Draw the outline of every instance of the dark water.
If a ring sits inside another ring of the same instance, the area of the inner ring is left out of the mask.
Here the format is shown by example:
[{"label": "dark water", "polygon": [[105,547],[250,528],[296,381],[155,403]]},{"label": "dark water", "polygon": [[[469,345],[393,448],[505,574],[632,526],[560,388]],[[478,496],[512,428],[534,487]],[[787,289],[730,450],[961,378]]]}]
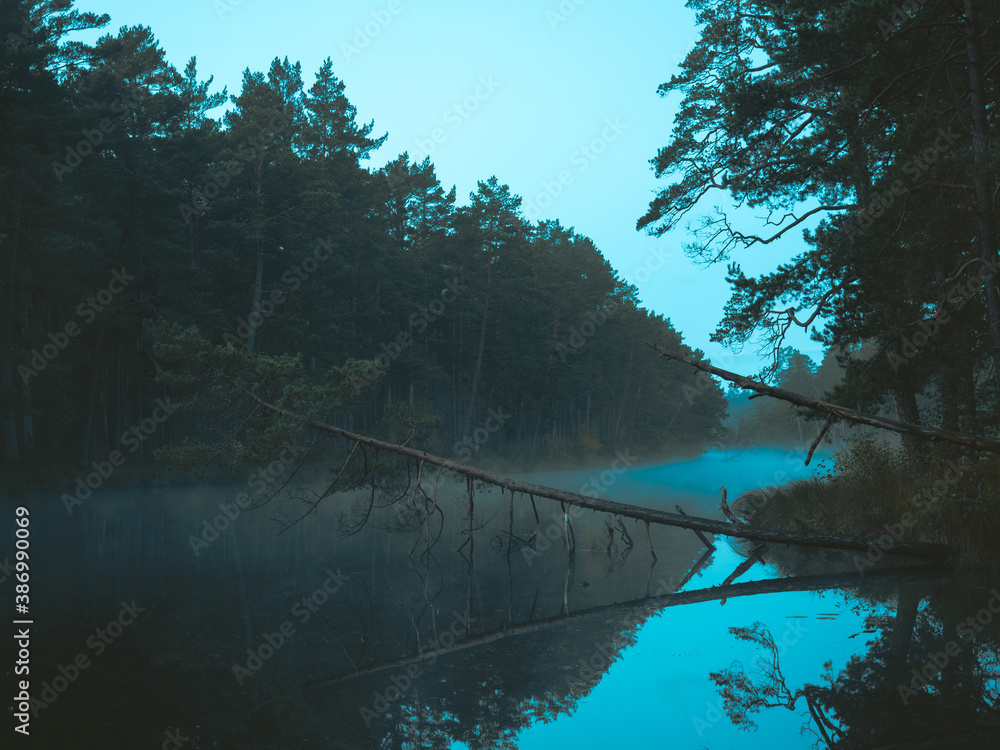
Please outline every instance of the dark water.
[{"label": "dark water", "polygon": [[[749,668],[760,647],[734,638],[727,629],[761,622],[780,643],[782,675],[791,690],[821,682],[826,661],[837,673],[901,619],[900,587],[892,584],[859,595],[855,590],[779,593],[666,607],[642,599],[717,585],[744,559],[723,541],[711,557],[693,533],[614,519],[588,511],[572,517],[569,531],[559,504],[476,490],[470,541],[467,488],[441,484],[427,521],[416,498],[373,510],[365,527],[350,537],[341,533],[367,505],[367,497],[329,499],[300,521],[308,494],[292,486],[270,503],[228,519],[220,509],[246,487],[100,491],[69,515],[56,494],[5,499],[2,556],[13,557],[14,507],[28,506],[31,520],[31,747],[351,748],[442,747],[730,747],[813,746],[806,701],[755,713],[758,731],[749,733],[732,726],[710,675],[740,660]],[[630,469],[534,475],[530,479],[575,490],[595,478],[606,497],[673,510],[675,502],[700,515],[714,515],[721,484],[735,494],[804,473],[799,454],[764,451],[735,457],[710,454],[696,461]],[[989,671],[991,622],[941,673],[964,691],[986,692],[996,677],[972,684],[961,670]],[[933,607],[934,584],[919,584],[910,648],[916,663],[933,647],[935,615],[960,605]],[[757,565],[738,580],[761,580],[791,571]],[[973,616],[990,595],[981,586],[963,594]],[[912,710],[881,686],[882,712]],[[14,619],[12,580],[4,581],[4,622]],[[7,645],[2,666],[9,681],[18,649]],[[843,713],[868,710],[843,704]]]}]

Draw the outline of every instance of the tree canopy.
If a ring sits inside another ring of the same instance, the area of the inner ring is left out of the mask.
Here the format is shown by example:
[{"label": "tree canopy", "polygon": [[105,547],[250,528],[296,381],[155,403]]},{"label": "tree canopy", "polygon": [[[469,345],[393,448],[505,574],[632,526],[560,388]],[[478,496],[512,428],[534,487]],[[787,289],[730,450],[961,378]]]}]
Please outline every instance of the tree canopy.
[{"label": "tree canopy", "polygon": [[[928,420],[954,429],[987,432],[996,424],[1000,357],[996,235],[996,137],[997,5],[980,0],[923,3],[911,13],[866,0],[830,5],[808,0],[738,3],[691,0],[703,33],[676,76],[660,87],[661,94],[682,93],[683,99],[671,138],[652,161],[656,174],[668,180],[637,225],[658,236],[677,227],[684,217],[695,218],[713,194],[729,203],[698,223],[687,251],[702,262],[727,264],[732,293],[713,339],[736,347],[756,339],[775,354],[775,368],[788,331],[799,325],[828,347],[842,353],[846,381],[832,399],[875,410],[888,398],[906,422]],[[801,230],[805,245],[793,259],[757,276],[746,275],[737,257]],[[768,218],[762,225],[748,225],[742,207],[764,209]]]},{"label": "tree canopy", "polygon": [[[89,44],[65,41],[68,32],[107,25],[108,17],[74,11],[68,3],[13,2],[3,4],[0,97],[0,278],[0,419],[4,459],[15,462],[61,460],[87,465],[121,448],[124,436],[169,392],[154,344],[192,329],[207,343],[269,357],[298,357],[303,376],[324,384],[332,373],[350,372],[352,388],[323,416],[343,427],[371,433],[389,413],[421,423],[423,446],[447,454],[496,455],[520,461],[582,458],[624,447],[644,455],[698,450],[719,437],[726,403],[718,386],[687,392],[684,367],[663,368],[643,347],[650,340],[687,350],[668,319],[647,311],[589,238],[555,220],[530,222],[521,214],[521,200],[495,175],[482,180],[464,203],[440,182],[430,159],[415,162],[405,152],[378,169],[365,164],[386,143],[373,122],[362,122],[329,58],[309,83],[298,62],[279,56],[266,71],[245,70],[239,92],[218,91],[200,74],[194,57],[178,72],[148,26],[124,27]],[[138,457],[149,460],[153,447],[219,439],[230,425],[209,409],[197,416],[175,416],[143,441]],[[492,412],[511,415],[487,443],[475,438]]]}]

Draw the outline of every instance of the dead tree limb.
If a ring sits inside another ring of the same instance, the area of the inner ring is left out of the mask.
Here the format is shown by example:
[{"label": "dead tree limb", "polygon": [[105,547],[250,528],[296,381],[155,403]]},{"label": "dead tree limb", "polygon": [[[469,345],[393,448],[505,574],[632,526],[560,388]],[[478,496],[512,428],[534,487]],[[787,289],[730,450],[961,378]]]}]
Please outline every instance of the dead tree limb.
[{"label": "dead tree limb", "polygon": [[732,511],[727,501],[727,492],[724,486],[721,489],[721,496],[720,507],[723,513],[730,522],[736,525],[742,525],[742,521],[737,518]]},{"label": "dead tree limb", "polygon": [[351,672],[306,683],[299,688],[303,691],[334,685],[351,679],[384,671],[486,645],[501,639],[557,628],[568,621],[599,615],[657,612],[670,607],[772,593],[800,591],[814,591],[858,587],[878,581],[900,581],[921,580],[944,575],[943,569],[932,565],[921,565],[872,571],[862,576],[855,573],[822,574],[721,585],[689,591],[680,591],[613,604],[597,606],[570,614],[566,613],[524,623],[506,625],[497,629],[476,634],[450,645],[431,648],[418,653],[374,664]]},{"label": "dead tree limb", "polygon": [[688,365],[757,393],[821,412],[846,421],[870,426],[920,438],[950,442],[977,450],[1000,453],[1000,441],[969,434],[931,428],[926,426],[888,419],[827,402],[768,385],[669,350],[655,344],[647,344],[662,356]]},{"label": "dead tree limb", "polygon": [[[708,550],[712,550],[716,549],[714,543],[710,540],[699,530],[694,530],[694,532],[702,542]],[[675,507],[679,514],[683,516],[688,516],[678,503]],[[647,525],[648,527],[648,520]]]},{"label": "dead tree limb", "polygon": [[722,582],[721,586],[727,586],[731,584],[746,572],[758,562],[757,558],[749,557],[738,565],[736,569]]},{"label": "dead tree limb", "polygon": [[808,466],[812,458],[815,451],[822,441],[830,427],[836,420],[836,416],[833,414],[829,414],[823,426],[810,446],[804,464]]},{"label": "dead tree limb", "polygon": [[[303,418],[265,401],[219,370],[214,370],[223,378],[274,414],[299,420],[305,426],[374,448],[377,453],[381,451],[406,456],[444,469],[465,477],[470,481],[476,479],[505,490],[543,497],[575,506],[664,525],[768,542],[791,544],[813,547],[865,551],[876,545],[876,540],[804,530],[794,531],[734,524],[718,520],[677,514],[657,509],[640,507],[535,484],[503,476],[416,449],[384,441],[327,424],[313,419]],[[897,541],[894,545],[880,547],[884,554],[912,557],[941,559],[947,556],[948,548],[941,544],[927,542]]]}]

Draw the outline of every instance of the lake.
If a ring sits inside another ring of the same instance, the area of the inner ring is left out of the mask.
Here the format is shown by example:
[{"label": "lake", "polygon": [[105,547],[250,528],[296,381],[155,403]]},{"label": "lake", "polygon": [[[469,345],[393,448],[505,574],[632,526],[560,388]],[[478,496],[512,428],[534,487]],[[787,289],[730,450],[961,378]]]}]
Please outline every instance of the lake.
[{"label": "lake", "polygon": [[[986,706],[997,684],[992,622],[968,639],[948,636],[962,618],[946,621],[943,611],[990,613],[990,587],[981,582],[946,582],[941,577],[884,579],[846,588],[826,587],[684,603],[663,596],[719,586],[746,558],[721,536],[710,555],[694,533],[586,511],[568,514],[556,503],[477,488],[470,529],[467,486],[441,480],[431,501],[409,491],[330,497],[305,516],[322,476],[308,484],[292,483],[273,501],[242,512],[232,503],[246,485],[101,490],[69,513],[56,493],[5,498],[2,527],[5,554],[14,538],[14,507],[25,504],[31,511],[31,640],[32,746],[247,748],[323,747],[354,748],[745,747],[807,747],[878,714],[886,727],[868,730],[873,741],[938,718],[956,700],[968,707],[953,719],[978,732],[982,717],[968,708],[970,694]],[[627,467],[612,457],[588,470],[529,474],[523,479],[575,491],[588,483],[608,499],[717,518],[721,486],[732,499],[744,491],[814,474],[801,451],[758,450],[740,453],[711,452],[696,459]],[[852,665],[864,674],[823,695],[807,688],[790,711],[781,705],[752,713],[756,732],[733,726],[711,675],[742,663],[752,684],[768,684],[769,650],[728,631],[756,624],[773,638],[788,696]],[[767,564],[755,563],[736,583],[774,580],[798,573],[851,571],[850,556],[810,551],[809,562],[763,551]],[[939,646],[949,661],[912,689],[863,677],[891,658],[900,676],[934,656]],[[4,663],[8,680],[18,652],[8,638]],[[7,596],[3,620],[13,620]]]}]

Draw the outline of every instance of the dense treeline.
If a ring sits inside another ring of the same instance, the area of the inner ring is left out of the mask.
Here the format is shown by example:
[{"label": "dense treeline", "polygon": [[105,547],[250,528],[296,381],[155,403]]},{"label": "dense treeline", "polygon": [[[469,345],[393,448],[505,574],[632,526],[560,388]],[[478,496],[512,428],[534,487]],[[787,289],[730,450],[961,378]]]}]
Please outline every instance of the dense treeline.
[{"label": "dense treeline", "polygon": [[[732,205],[754,207],[768,215],[768,222],[749,228],[739,212],[725,209],[703,221],[690,252],[705,262],[728,262],[732,294],[714,340],[738,345],[762,334],[777,355],[789,330],[800,325],[841,356],[846,378],[828,399],[871,411],[892,402],[900,419],[977,433],[994,434],[1000,413],[1000,307],[997,241],[997,77],[1000,70],[1000,4],[992,0],[933,1],[896,6],[877,0],[830,4],[816,1],[734,3],[717,0],[691,0],[703,29],[700,42],[660,93],[682,92],[684,98],[671,141],[653,160],[657,173],[670,179],[638,224],[656,234],[671,230],[706,195],[725,195]],[[805,226],[806,247],[800,254],[767,274],[748,276],[731,257],[733,251],[757,249]]]},{"label": "dense treeline", "polygon": [[[811,419],[805,410],[785,402],[767,398],[752,398],[753,392],[732,386],[727,391],[728,413],[724,443],[729,447],[740,448],[783,446],[805,448],[811,445],[822,428],[822,423]],[[844,376],[833,351],[828,352],[819,366],[809,357],[791,347],[785,347],[779,353],[778,368],[774,378],[775,386],[813,398],[820,398],[839,384]],[[824,434],[824,441],[840,448],[845,437],[868,433],[858,426],[839,424]]]},{"label": "dense treeline", "polygon": [[[148,27],[123,28],[89,46],[66,38],[72,31],[101,28],[109,19],[75,11],[65,2],[0,2],[0,278],[0,437],[7,462],[58,459],[88,463],[128,444],[141,456],[215,427],[187,419],[151,420],[169,395],[158,381],[154,343],[162,321],[198,330],[205,339],[262,354],[298,354],[307,372],[319,374],[353,360],[377,361],[371,378],[356,377],[351,402],[328,419],[353,430],[373,431],[388,408],[430,425],[427,446],[469,458],[488,452],[527,462],[627,448],[645,454],[698,449],[717,437],[726,405],[719,388],[684,389],[692,376],[680,366],[666,366],[650,355],[646,340],[684,349],[670,322],[637,306],[636,289],[622,281],[590,240],[555,221],[527,222],[520,214],[520,199],[494,177],[482,181],[465,205],[441,185],[429,159],[416,164],[405,152],[377,171],[362,165],[387,138],[359,121],[328,58],[307,88],[299,64],[276,58],[267,72],[245,71],[239,94],[211,93],[212,79],[200,80],[193,57],[181,73],[171,65]],[[207,116],[229,104],[219,121]]]}]

